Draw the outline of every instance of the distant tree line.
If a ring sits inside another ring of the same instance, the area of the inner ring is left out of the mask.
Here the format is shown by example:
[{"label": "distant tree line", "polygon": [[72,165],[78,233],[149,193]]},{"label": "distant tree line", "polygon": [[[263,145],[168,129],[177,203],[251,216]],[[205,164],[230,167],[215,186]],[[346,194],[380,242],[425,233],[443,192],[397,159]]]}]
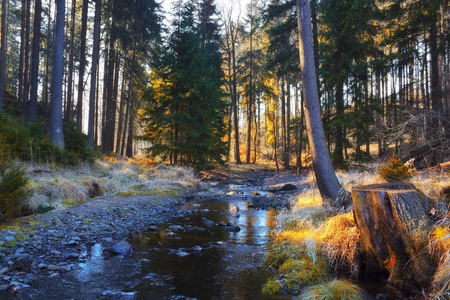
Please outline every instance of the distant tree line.
[{"label": "distant tree line", "polygon": [[[90,145],[100,147],[104,152],[132,156],[138,151],[135,136],[145,141],[145,150],[149,155],[167,160],[173,164],[186,164],[201,167],[226,161],[253,163],[269,159],[286,168],[306,166],[309,160],[305,119],[304,97],[298,53],[297,0],[252,1],[240,14],[218,9],[214,0],[179,1],[174,4],[170,21],[166,21],[159,3],[154,0],[33,0],[1,0],[0,80],[0,109],[30,122],[46,122],[53,144],[64,148],[63,125],[70,121],[76,122],[78,129],[87,133]],[[448,158],[450,106],[450,70],[449,1],[363,0],[336,1],[328,0],[310,0],[317,83],[327,146],[335,166],[344,167],[349,159],[364,161],[391,151],[407,155],[425,149],[435,151],[434,162]]]}]

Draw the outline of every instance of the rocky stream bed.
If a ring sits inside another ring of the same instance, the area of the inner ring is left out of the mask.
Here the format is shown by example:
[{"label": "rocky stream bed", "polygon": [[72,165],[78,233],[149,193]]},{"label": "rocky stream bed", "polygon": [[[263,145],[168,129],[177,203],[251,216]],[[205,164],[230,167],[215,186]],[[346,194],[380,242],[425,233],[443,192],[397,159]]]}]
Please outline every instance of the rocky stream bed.
[{"label": "rocky stream bed", "polygon": [[[283,208],[289,205],[290,190],[294,188],[296,182],[291,182],[292,186],[282,187],[290,178],[279,179],[272,177],[271,186],[263,185],[272,173],[237,176],[214,176],[207,178],[208,186],[205,190],[177,199],[157,196],[111,197],[99,198],[65,210],[55,211],[23,218],[0,231],[0,299],[113,299],[197,299],[184,295],[163,294],[165,298],[152,294],[143,295],[133,290],[144,281],[150,286],[158,285],[164,278],[173,280],[174,276],[150,273],[142,278],[137,275],[143,267],[141,263],[150,260],[141,255],[137,258],[133,258],[133,250],[144,254],[151,251],[140,246],[147,240],[154,240],[156,235],[132,242],[139,235],[160,232],[156,242],[148,247],[155,249],[162,248],[163,252],[174,251],[177,257],[182,257],[204,248],[213,250],[224,245],[228,248],[229,240],[237,245],[235,253],[223,254],[233,256],[240,251],[247,252],[249,247],[251,257],[246,259],[254,260],[255,252],[258,256],[257,263],[249,265],[249,269],[261,266],[263,243],[255,243],[257,248],[253,249],[253,244],[241,242],[235,233],[240,231],[244,223],[239,223],[239,207],[246,209],[248,201],[257,209]],[[198,244],[189,248],[175,247],[176,240],[188,239],[189,232],[194,232]],[[214,198],[224,207],[216,208],[217,203],[207,204],[201,201]],[[262,235],[265,239],[270,228],[263,224],[259,228],[265,229]],[[204,237],[202,232],[209,232],[208,242],[200,242]],[[259,218],[259,215],[248,215],[245,222]],[[212,213],[219,217],[211,221]],[[191,222],[194,217],[199,219],[195,224]],[[166,241],[171,247],[163,248]],[[231,297],[218,295],[218,299]],[[224,241],[215,237],[223,235]],[[227,205],[233,201],[233,206]],[[258,230],[248,229],[254,231],[258,234]]]}]

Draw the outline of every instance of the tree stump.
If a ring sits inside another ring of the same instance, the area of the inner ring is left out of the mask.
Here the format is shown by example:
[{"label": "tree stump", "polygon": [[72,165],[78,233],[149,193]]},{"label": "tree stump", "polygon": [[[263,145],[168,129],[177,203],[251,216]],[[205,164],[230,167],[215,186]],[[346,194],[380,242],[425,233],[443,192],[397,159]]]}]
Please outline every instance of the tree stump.
[{"label": "tree stump", "polygon": [[354,208],[355,220],[360,231],[365,254],[370,259],[376,258],[381,268],[389,272],[389,282],[401,288],[413,284],[421,288],[429,287],[434,273],[435,267],[426,249],[427,237],[432,225],[428,217],[429,207],[428,200],[411,185],[403,183],[382,184],[359,186],[352,189],[352,197]]}]

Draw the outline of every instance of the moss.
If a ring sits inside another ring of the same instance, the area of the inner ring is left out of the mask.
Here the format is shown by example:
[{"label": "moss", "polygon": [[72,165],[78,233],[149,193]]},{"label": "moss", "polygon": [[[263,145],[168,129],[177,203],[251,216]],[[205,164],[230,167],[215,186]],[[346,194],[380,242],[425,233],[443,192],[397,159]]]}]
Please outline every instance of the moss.
[{"label": "moss", "polygon": [[321,256],[317,257],[315,261],[309,256],[305,255],[299,259],[289,259],[280,267],[279,271],[285,274],[286,277],[285,282],[286,286],[291,290],[297,290],[302,287],[317,284],[325,280],[329,276],[330,270],[328,265],[325,260]]},{"label": "moss", "polygon": [[280,282],[276,279],[269,279],[266,284],[263,285],[262,290],[262,291],[264,294],[273,295],[280,293],[282,288]]}]

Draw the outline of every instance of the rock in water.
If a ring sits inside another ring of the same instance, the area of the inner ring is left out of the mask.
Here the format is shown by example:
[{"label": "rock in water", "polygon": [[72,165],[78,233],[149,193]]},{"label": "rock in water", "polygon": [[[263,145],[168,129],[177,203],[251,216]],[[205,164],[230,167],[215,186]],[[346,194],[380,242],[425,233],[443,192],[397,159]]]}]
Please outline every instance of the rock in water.
[{"label": "rock in water", "polygon": [[132,246],[127,242],[123,240],[116,244],[111,248],[111,252],[114,254],[121,255],[126,255],[131,253],[132,251]]},{"label": "rock in water", "polygon": [[239,207],[235,205],[236,206],[232,206],[230,209],[230,212],[235,213],[237,213],[239,211]]},{"label": "rock in water", "polygon": [[169,229],[174,232],[181,232],[185,229],[182,226],[178,225],[172,225],[168,227],[170,228]]},{"label": "rock in water", "polygon": [[290,191],[297,190],[297,187],[291,184],[285,184],[285,185],[281,187],[280,191]]}]

